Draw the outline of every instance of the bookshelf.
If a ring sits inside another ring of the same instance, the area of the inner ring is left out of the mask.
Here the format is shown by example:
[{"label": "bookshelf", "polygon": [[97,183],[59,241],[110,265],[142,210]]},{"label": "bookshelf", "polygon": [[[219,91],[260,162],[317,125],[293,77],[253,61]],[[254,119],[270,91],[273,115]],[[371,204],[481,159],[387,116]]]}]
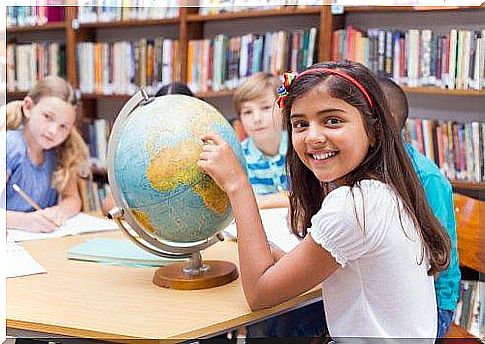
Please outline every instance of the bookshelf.
[{"label": "bookshelf", "polygon": [[[452,13],[466,16],[478,11],[484,13],[485,7],[462,6],[433,7],[399,6],[346,6],[341,14],[333,14],[330,6],[321,5],[304,7],[288,6],[281,8],[200,15],[197,7],[180,7],[178,16],[174,18],[137,20],[133,19],[117,21],[80,23],[78,19],[78,7],[66,6],[63,21],[34,26],[7,27],[7,40],[11,37],[38,37],[44,35],[61,35],[66,47],[66,69],[67,79],[78,89],[80,72],[76,65],[76,45],[81,42],[95,42],[101,37],[100,32],[121,33],[113,39],[124,39],[122,34],[128,30],[137,31],[163,32],[169,29],[173,38],[178,38],[180,67],[178,79],[185,82],[188,76],[187,62],[189,41],[195,39],[201,39],[214,32],[213,27],[218,25],[227,26],[241,21],[250,26],[255,23],[263,27],[272,21],[291,22],[289,18],[310,18],[317,23],[316,61],[329,59],[332,51],[332,31],[351,25],[354,17],[377,16],[376,24],[384,15],[395,14],[391,23],[404,22],[398,26],[409,26],[407,18],[417,15],[440,14]],[[97,114],[107,112],[98,110],[104,103],[117,104],[112,112],[116,113],[130,96],[126,94],[99,94],[90,92],[81,94],[83,117],[95,119]],[[404,87],[405,92],[412,97],[442,97],[452,96],[460,102],[473,102],[477,99],[483,99],[483,92],[478,90],[460,90],[431,87]],[[229,104],[234,91],[225,89],[217,92],[211,91],[197,92],[198,96],[215,104]],[[485,182],[452,181],[455,189],[476,192],[485,190]],[[25,92],[7,92],[7,99],[21,99]],[[223,110],[228,105],[222,105]],[[437,26],[444,26],[441,22]]]}]

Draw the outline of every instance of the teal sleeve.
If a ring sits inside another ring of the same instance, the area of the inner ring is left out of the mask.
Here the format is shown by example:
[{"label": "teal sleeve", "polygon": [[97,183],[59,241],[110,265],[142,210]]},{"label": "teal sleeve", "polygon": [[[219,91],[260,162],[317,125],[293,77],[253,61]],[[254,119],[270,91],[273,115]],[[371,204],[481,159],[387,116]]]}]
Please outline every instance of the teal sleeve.
[{"label": "teal sleeve", "polygon": [[457,249],[457,242],[456,223],[454,211],[453,195],[451,186],[447,180],[440,176],[432,175],[428,175],[423,184],[430,207],[433,213],[446,230],[450,238],[452,247],[450,260],[450,264],[447,270],[442,271],[435,282],[435,286],[438,306],[439,308],[449,310],[454,310],[458,301],[461,275],[459,267],[459,263]]}]

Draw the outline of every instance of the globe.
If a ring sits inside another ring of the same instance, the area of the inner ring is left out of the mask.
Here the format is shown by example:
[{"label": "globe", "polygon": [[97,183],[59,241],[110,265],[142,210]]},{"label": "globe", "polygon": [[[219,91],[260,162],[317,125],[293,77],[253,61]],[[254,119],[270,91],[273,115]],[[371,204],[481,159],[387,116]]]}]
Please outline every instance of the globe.
[{"label": "globe", "polygon": [[108,154],[110,183],[116,200],[130,216],[134,224],[147,237],[155,239],[151,241],[153,247],[162,242],[166,251],[191,253],[191,248],[205,243],[218,232],[224,229],[234,219],[228,197],[207,174],[198,168],[197,163],[204,144],[200,137],[208,132],[216,133],[231,145],[242,166],[245,166],[245,159],[236,134],[229,122],[212,106],[196,98],[182,95],[168,95],[161,97],[146,99],[139,104],[126,116],[114,125]]}]

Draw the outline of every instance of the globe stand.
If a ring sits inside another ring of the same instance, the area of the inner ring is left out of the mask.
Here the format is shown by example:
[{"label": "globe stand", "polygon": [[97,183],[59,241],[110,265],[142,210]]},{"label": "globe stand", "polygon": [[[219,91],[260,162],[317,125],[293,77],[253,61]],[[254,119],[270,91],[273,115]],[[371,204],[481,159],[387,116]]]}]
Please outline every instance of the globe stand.
[{"label": "globe stand", "polygon": [[199,250],[191,255],[191,257],[187,263],[178,263],[162,267],[156,270],[153,279],[153,283],[159,286],[167,288],[183,290],[192,290],[210,288],[224,285],[238,278],[238,271],[234,263],[224,261],[210,260],[203,263]]}]

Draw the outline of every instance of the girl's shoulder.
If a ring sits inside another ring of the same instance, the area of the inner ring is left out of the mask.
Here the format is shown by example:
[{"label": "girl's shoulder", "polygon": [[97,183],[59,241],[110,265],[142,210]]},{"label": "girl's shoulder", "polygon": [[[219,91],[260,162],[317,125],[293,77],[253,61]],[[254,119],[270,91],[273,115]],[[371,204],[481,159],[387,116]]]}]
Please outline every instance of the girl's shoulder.
[{"label": "girl's shoulder", "polygon": [[10,129],[6,130],[6,135],[8,139],[15,140],[19,140],[24,141],[23,134],[23,130],[20,128],[16,129]]},{"label": "girl's shoulder", "polygon": [[26,144],[23,133],[24,132],[20,129],[16,129],[14,130],[7,130],[6,133],[6,138],[7,152],[16,152],[14,151],[22,152],[25,150]]},{"label": "girl's shoulder", "polygon": [[331,202],[347,200],[355,200],[356,196],[364,198],[371,200],[377,200],[383,197],[393,196],[394,193],[389,185],[380,181],[372,179],[366,179],[359,181],[354,187],[346,186],[341,186],[331,191],[326,197],[324,201],[324,205],[327,202]]}]

